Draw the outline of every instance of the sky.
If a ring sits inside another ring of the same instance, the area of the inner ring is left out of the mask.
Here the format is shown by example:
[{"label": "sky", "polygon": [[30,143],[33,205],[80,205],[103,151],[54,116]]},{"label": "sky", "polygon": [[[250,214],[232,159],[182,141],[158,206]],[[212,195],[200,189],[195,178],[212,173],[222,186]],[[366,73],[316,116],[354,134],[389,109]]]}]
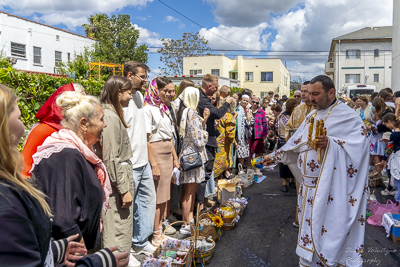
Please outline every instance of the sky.
[{"label": "sky", "polygon": [[212,54],[223,54],[231,58],[241,55],[245,57],[264,58],[280,58],[290,71],[292,81],[298,78],[309,79],[323,73],[331,42],[333,38],[367,27],[392,25],[393,17],[393,0],[338,0],[332,1],[320,0],[160,0],[22,0],[0,0],[0,10],[80,34],[85,34],[81,25],[87,23],[89,16],[102,13],[110,15],[129,14],[133,25],[140,31],[139,44],[146,44],[150,47],[148,64],[152,71],[150,77],[157,76],[160,68],[164,67],[156,50],[161,46],[161,38],[180,39],[185,32],[197,32],[207,40]]}]

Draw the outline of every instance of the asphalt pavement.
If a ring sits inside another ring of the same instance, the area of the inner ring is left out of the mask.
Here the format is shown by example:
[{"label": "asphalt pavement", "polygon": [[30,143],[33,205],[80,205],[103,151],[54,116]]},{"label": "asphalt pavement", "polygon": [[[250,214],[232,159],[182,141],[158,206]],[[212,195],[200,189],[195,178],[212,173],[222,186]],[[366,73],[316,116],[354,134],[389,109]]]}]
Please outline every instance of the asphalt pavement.
[{"label": "asphalt pavement", "polygon": [[[267,266],[298,266],[298,257],[295,252],[297,240],[298,228],[294,227],[296,199],[296,189],[290,187],[287,193],[281,192],[281,181],[277,168],[271,172],[266,172],[267,178],[259,184],[255,184],[245,189],[243,195],[251,198],[248,206],[240,220],[232,230],[223,232],[221,239],[217,241],[213,256],[207,265],[211,267],[233,266],[237,267],[246,266],[250,267]],[[400,266],[400,244],[393,243],[391,239],[386,237],[386,233],[383,227],[374,226],[367,224],[366,227],[364,261],[364,266]],[[393,197],[382,196],[379,192],[385,188],[374,188],[378,202],[384,203],[388,198],[393,200]]]}]

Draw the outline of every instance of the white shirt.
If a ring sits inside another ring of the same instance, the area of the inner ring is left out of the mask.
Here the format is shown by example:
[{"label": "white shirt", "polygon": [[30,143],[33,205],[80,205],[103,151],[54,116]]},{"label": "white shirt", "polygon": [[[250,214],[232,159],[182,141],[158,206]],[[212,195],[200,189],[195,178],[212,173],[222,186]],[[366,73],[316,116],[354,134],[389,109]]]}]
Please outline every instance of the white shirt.
[{"label": "white shirt", "polygon": [[143,106],[143,95],[138,91],[133,95],[133,99],[131,99],[127,108],[123,108],[125,121],[129,127],[125,130],[127,130],[131,145],[132,152],[133,156],[130,160],[132,163],[132,169],[138,168],[144,166],[148,163],[147,138],[146,128],[144,127],[146,118],[145,112]]},{"label": "white shirt", "polygon": [[144,108],[146,115],[146,132],[150,134],[150,143],[154,142],[166,140],[173,140],[173,133],[174,129],[172,123],[172,119],[168,113],[168,116],[165,112],[162,116],[160,109],[158,107],[147,104]]}]

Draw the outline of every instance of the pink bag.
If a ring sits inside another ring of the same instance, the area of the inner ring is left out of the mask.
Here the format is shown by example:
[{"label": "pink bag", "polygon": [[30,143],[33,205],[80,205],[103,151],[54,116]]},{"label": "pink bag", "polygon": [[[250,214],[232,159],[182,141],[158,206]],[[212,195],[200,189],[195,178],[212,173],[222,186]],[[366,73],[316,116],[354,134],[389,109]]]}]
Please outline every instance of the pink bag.
[{"label": "pink bag", "polygon": [[388,199],[386,204],[382,204],[377,201],[373,201],[369,202],[370,209],[371,211],[371,215],[367,220],[368,223],[372,225],[378,226],[382,226],[382,218],[384,214],[388,212],[395,213],[400,213],[400,205],[395,204],[390,200]]}]

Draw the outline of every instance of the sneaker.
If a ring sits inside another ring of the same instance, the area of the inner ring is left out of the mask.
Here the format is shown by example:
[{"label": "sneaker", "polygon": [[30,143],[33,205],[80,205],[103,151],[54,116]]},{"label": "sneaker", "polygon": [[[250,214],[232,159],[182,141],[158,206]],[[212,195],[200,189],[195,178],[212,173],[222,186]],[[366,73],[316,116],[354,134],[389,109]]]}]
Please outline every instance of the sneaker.
[{"label": "sneaker", "polygon": [[390,191],[390,193],[388,193],[392,196],[395,196],[397,192],[397,190],[393,189],[395,190]]},{"label": "sneaker", "polygon": [[386,187],[386,189],[381,191],[381,195],[386,196],[390,195],[391,191],[389,191]]},{"label": "sneaker", "polygon": [[152,254],[156,251],[157,247],[154,246],[149,242],[146,246],[142,247],[135,247],[134,250],[135,252],[132,254],[137,255],[143,254],[148,256]]},{"label": "sneaker", "polygon": [[163,228],[165,232],[163,232],[167,235],[172,235],[176,233],[176,231],[174,227],[170,226],[169,219],[165,219],[165,217],[162,223]]},{"label": "sneaker", "polygon": [[186,235],[190,235],[191,233],[190,224],[186,224],[188,225],[182,225],[179,232],[180,232],[180,234]]},{"label": "sneaker", "polygon": [[141,264],[131,253],[129,257],[129,262],[127,266],[130,267],[140,267],[141,265]]}]

